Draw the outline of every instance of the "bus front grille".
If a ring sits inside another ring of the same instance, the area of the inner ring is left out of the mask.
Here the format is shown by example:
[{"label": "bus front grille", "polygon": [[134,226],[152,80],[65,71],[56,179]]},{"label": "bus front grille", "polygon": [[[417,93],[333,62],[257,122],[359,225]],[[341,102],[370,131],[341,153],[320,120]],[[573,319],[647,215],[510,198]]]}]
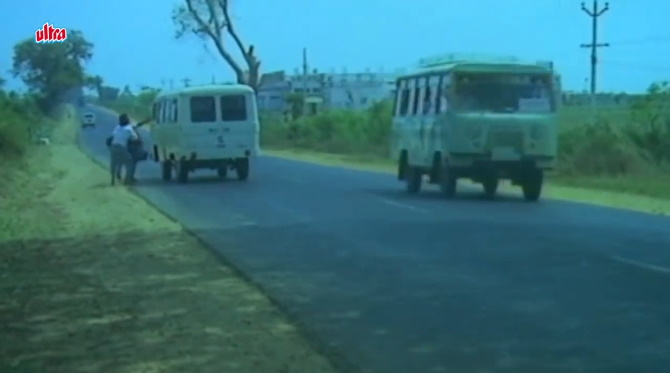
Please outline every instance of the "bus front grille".
[{"label": "bus front grille", "polygon": [[515,131],[494,131],[489,134],[489,150],[498,147],[509,147],[520,153],[523,151],[524,146],[524,136],[523,132]]}]

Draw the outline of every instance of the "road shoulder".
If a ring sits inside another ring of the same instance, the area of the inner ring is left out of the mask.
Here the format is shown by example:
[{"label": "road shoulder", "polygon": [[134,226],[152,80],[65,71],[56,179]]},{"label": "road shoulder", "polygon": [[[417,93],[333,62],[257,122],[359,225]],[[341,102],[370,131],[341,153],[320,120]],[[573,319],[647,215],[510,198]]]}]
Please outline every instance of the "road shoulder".
[{"label": "road shoulder", "polygon": [[246,372],[335,372],[334,368],[314,349],[258,289],[238,278],[232,269],[221,265],[198,241],[141,199],[121,186],[110,187],[108,173],[79,151],[74,141],[76,127],[74,121],[64,121],[58,128],[50,146],[35,148],[31,155],[3,186],[0,221],[0,322],[4,327],[0,337],[0,370],[30,372]]},{"label": "road shoulder", "polygon": [[[548,184],[543,194],[545,198],[603,206],[660,215],[670,215],[670,200],[667,200],[632,194],[571,187],[552,184]],[[311,163],[321,165],[348,168],[371,172],[375,172],[393,175],[396,171],[390,161],[373,158],[320,153],[311,151],[292,150],[263,149],[263,155]],[[506,184],[500,186],[501,191],[514,194],[520,194],[519,188]],[[464,180],[463,184],[468,184],[480,189],[480,186]]]}]

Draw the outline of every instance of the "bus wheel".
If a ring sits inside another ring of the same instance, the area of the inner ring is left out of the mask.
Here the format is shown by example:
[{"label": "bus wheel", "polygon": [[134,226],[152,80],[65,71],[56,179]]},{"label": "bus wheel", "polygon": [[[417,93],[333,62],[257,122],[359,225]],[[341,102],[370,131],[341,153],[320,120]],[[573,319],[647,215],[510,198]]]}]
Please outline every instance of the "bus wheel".
[{"label": "bus wheel", "polygon": [[417,167],[409,165],[405,165],[404,170],[405,170],[404,179],[406,186],[406,191],[410,194],[417,194],[421,190],[422,182],[422,175],[421,170]]},{"label": "bus wheel", "polygon": [[245,181],[248,179],[249,175],[249,169],[250,167],[248,158],[240,158],[238,159],[237,159],[235,163],[236,163],[235,167],[237,176],[239,181]]},{"label": "bus wheel", "polygon": [[220,179],[226,179],[227,177],[228,170],[228,166],[224,164],[225,165],[221,165],[217,170],[217,174]]},{"label": "bus wheel", "polygon": [[543,180],[544,173],[543,170],[538,170],[536,169],[529,172],[526,176],[521,186],[525,200],[530,202],[534,202],[538,200],[542,192]]},{"label": "bus wheel", "polygon": [[495,198],[497,191],[499,183],[499,180],[495,177],[487,177],[482,183],[484,189],[484,193],[486,198],[491,199]]},{"label": "bus wheel", "polygon": [[405,151],[402,151],[398,161],[397,178],[398,180],[403,181],[405,177],[406,173],[406,168],[408,167],[407,160],[407,155]]},{"label": "bus wheel", "polygon": [[457,187],[457,178],[452,171],[449,166],[442,166],[439,181],[440,189],[445,197],[450,199],[454,197],[456,193]]},{"label": "bus wheel", "polygon": [[163,161],[161,164],[162,173],[162,177],[163,181],[170,181],[172,178],[172,165],[170,161]]},{"label": "bus wheel", "polygon": [[186,183],[188,182],[189,174],[188,162],[184,159],[182,159],[178,161],[177,160],[176,165],[177,181],[181,183]]}]

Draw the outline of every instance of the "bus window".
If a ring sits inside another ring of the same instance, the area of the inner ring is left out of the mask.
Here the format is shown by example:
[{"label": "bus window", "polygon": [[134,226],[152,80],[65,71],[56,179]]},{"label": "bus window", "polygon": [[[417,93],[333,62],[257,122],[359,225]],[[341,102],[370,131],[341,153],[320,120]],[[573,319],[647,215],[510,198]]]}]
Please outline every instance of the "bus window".
[{"label": "bus window", "polygon": [[220,97],[221,115],[221,120],[225,122],[232,121],[245,121],[248,119],[246,99],[246,95],[225,95]]},{"label": "bus window", "polygon": [[436,93],[434,99],[435,114],[439,114],[442,112],[441,109],[441,96],[443,93],[442,85],[443,77],[439,76],[437,83],[436,89]]},{"label": "bus window", "polygon": [[215,98],[211,96],[195,96],[190,98],[190,119],[192,123],[215,122],[216,120],[216,105]]},{"label": "bus window", "polygon": [[166,112],[167,108],[166,103],[163,99],[159,104],[159,120],[161,123],[165,123],[166,121]]},{"label": "bus window", "polygon": [[422,115],[427,115],[432,113],[432,108],[434,89],[431,84],[433,80],[428,75],[425,79],[425,85],[423,97],[422,110]]},{"label": "bus window", "polygon": [[418,79],[415,79],[414,82],[412,105],[411,111],[412,115],[417,115],[418,111],[419,101],[420,103],[419,98],[421,90],[421,88],[419,88],[419,84]]},{"label": "bus window", "polygon": [[399,109],[399,103],[401,95],[400,82],[398,79],[395,84],[394,98],[393,103],[393,107],[392,111],[393,115],[398,115]]},{"label": "bus window", "polygon": [[537,76],[526,74],[463,74],[460,78],[457,88],[456,110],[467,112],[476,112],[513,113],[520,112],[549,113],[555,111],[554,95],[549,76]]},{"label": "bus window", "polygon": [[178,101],[177,99],[173,99],[171,105],[170,118],[170,122],[175,123],[178,121]]},{"label": "bus window", "polygon": [[449,104],[448,99],[451,87],[450,84],[450,77],[447,75],[443,75],[439,77],[439,82],[437,87],[438,91],[435,102],[436,104],[436,113],[440,114],[445,113],[449,110]]},{"label": "bus window", "polygon": [[410,94],[410,90],[407,88],[403,88],[401,91],[400,95],[400,99],[399,116],[404,116],[408,115],[409,110]]}]

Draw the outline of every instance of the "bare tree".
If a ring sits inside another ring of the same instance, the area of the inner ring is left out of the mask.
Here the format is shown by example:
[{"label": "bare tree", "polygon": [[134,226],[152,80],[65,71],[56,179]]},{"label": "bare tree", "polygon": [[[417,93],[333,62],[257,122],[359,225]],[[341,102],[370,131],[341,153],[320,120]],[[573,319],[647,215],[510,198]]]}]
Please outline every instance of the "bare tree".
[{"label": "bare tree", "polygon": [[[177,6],[173,13],[173,20],[177,28],[176,38],[181,38],[188,34],[192,34],[202,39],[211,41],[220,55],[233,70],[236,75],[238,83],[250,85],[255,91],[259,83],[261,62],[256,56],[253,45],[246,46],[237,32],[230,14],[230,0],[184,0],[186,4]],[[230,36],[243,58],[244,66],[231,54],[225,42],[226,36]]]}]

